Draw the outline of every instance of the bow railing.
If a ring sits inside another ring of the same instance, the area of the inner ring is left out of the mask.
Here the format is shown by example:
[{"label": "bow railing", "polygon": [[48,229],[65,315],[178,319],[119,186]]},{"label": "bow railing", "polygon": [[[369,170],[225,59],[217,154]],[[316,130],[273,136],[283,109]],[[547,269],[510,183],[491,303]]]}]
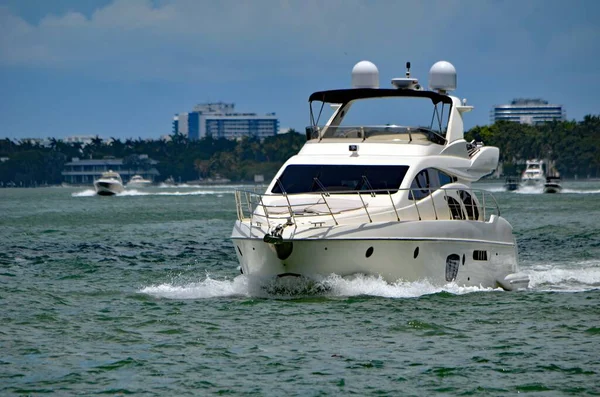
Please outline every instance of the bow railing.
[{"label": "bow railing", "polygon": [[279,224],[283,221],[296,223],[306,221],[318,226],[331,223],[335,224],[368,223],[380,221],[460,220],[487,222],[492,215],[500,216],[500,212],[497,202],[492,194],[484,190],[459,187],[425,189],[371,190],[300,193],[294,194],[264,194],[243,190],[236,190],[235,194],[237,214],[239,221],[249,221],[255,224]]}]

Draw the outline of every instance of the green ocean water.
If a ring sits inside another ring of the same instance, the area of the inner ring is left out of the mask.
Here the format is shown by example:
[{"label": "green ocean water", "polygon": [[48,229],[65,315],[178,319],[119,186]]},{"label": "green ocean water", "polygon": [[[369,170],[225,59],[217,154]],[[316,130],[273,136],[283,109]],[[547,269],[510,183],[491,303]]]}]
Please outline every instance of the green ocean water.
[{"label": "green ocean water", "polygon": [[553,195],[530,191],[504,193],[501,184],[479,184],[493,192],[505,217],[512,223],[518,241],[520,268],[531,276],[530,290],[515,292],[447,285],[442,288],[424,282],[389,284],[371,276],[347,280],[331,277],[325,290],[311,285],[286,285],[274,292],[241,275],[229,236],[236,216],[232,186],[137,189],[115,197],[98,197],[88,188],[0,189],[0,395],[142,395],[147,396],[254,395],[258,396],[387,395],[511,395],[522,393],[541,395],[600,395],[600,182],[565,182],[562,193]]}]

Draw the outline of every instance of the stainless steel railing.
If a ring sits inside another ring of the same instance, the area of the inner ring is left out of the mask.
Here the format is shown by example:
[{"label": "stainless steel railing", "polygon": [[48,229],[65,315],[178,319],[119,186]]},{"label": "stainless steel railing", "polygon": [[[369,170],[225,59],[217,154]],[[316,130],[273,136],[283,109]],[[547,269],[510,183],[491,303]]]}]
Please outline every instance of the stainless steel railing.
[{"label": "stainless steel railing", "polygon": [[[264,194],[243,190],[236,190],[235,195],[237,214],[239,221],[249,221],[258,225],[264,223],[268,225],[291,221],[295,223],[299,220],[309,218],[313,224],[324,224],[330,220],[336,225],[357,222],[357,217],[364,217],[367,224],[383,218],[400,222],[410,220],[452,220],[489,221],[491,215],[500,216],[500,211],[497,202],[492,194],[484,190],[455,187],[450,188],[423,189],[373,190],[324,192],[316,192],[296,194]],[[338,209],[335,205],[335,200],[346,199],[358,196],[358,200],[351,201],[356,205],[351,208]],[[376,198],[386,195],[389,199],[389,207],[386,200],[379,200],[375,208],[369,209],[369,205]],[[349,216],[342,216],[343,212]]]}]

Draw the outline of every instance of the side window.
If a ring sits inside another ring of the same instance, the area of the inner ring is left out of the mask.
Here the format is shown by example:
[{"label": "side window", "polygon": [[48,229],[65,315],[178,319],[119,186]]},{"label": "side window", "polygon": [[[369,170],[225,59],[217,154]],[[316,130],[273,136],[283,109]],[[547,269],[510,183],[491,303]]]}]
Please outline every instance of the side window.
[{"label": "side window", "polygon": [[454,178],[441,171],[438,171],[440,186],[444,186],[445,185],[454,182]]},{"label": "side window", "polygon": [[419,200],[425,197],[439,188],[445,185],[456,181],[456,178],[434,168],[428,168],[419,172],[411,184],[411,191],[409,195],[409,199],[414,200]]},{"label": "side window", "polygon": [[420,171],[412,182],[411,185],[411,190],[409,194],[409,199],[415,200],[419,200],[429,195],[430,191],[430,179],[428,169],[423,169],[425,170]]},{"label": "side window", "polygon": [[479,212],[478,208],[477,203],[474,199],[471,194],[463,190],[459,190],[459,195],[465,206],[466,211],[468,219],[473,220],[479,220]]}]

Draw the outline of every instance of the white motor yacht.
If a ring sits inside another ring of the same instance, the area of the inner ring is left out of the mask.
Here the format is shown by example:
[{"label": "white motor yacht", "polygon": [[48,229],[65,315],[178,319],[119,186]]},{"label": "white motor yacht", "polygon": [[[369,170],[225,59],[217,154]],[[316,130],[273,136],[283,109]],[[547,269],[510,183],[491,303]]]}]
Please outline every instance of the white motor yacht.
[{"label": "white motor yacht", "polygon": [[[429,91],[422,89],[417,79],[411,77],[408,62],[406,77],[392,79],[393,88],[379,88],[379,72],[372,62],[362,61],[355,66],[352,73],[353,88],[315,92],[309,97],[311,124],[307,129],[307,141],[298,154],[287,160],[262,194],[246,191],[236,191],[237,219],[232,232],[232,239],[243,274],[260,277],[299,276],[318,279],[334,274],[344,277],[359,274],[379,276],[388,282],[427,280],[436,285],[455,283],[462,286],[500,287],[511,290],[528,287],[529,277],[517,271],[517,248],[511,225],[502,217],[495,199],[490,193],[471,187],[471,183],[494,171],[498,165],[499,149],[465,141],[463,134],[463,115],[473,109],[465,101],[446,93],[456,88],[456,71],[450,63],[443,61],[434,64],[429,75]],[[418,113],[411,107],[414,101],[427,106],[426,123],[407,124],[407,120]],[[352,116],[362,105],[366,119],[376,117],[381,123],[362,123]],[[380,101],[394,103],[384,120]],[[330,108],[332,113],[323,125],[318,124],[324,112]],[[396,109],[396,99],[405,104],[405,119],[400,108]]]},{"label": "white motor yacht", "polygon": [[151,180],[145,179],[140,175],[134,175],[129,181],[127,184],[128,189],[129,188],[141,188],[151,186],[153,182]]},{"label": "white motor yacht", "polygon": [[98,195],[106,196],[110,196],[115,195],[124,191],[123,183],[120,175],[116,172],[109,170],[108,172],[104,172],[99,179],[94,182],[95,189]]},{"label": "white motor yacht", "polygon": [[546,181],[546,178],[543,166],[544,162],[541,160],[534,159],[526,161],[526,168],[523,173],[521,179],[521,185],[523,186],[542,187]]},{"label": "white motor yacht", "polygon": [[544,186],[544,193],[559,193],[562,189],[560,176],[557,175],[547,176]]}]

